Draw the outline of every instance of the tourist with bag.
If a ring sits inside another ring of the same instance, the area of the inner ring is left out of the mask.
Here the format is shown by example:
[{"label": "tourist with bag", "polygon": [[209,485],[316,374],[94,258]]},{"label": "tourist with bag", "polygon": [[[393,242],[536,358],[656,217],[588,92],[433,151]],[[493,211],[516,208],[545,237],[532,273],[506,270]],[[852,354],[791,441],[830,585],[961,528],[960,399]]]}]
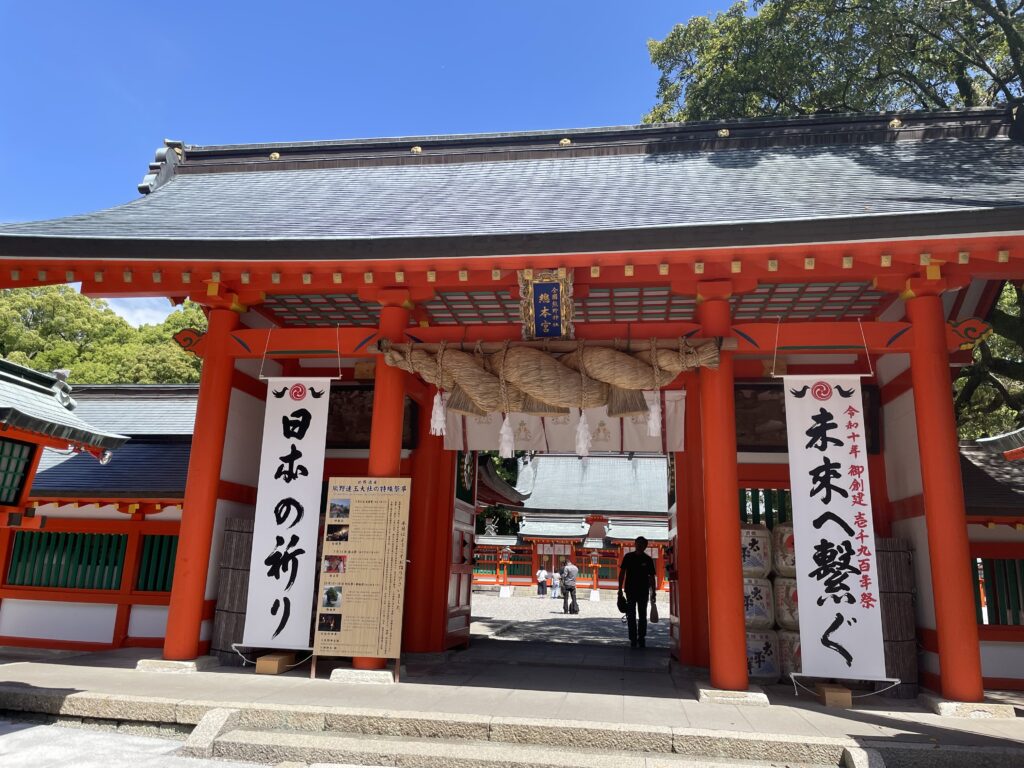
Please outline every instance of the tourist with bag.
[{"label": "tourist with bag", "polygon": [[561,587],[563,594],[563,613],[568,614],[579,614],[579,609],[576,596],[577,588],[578,568],[569,557],[562,561],[561,580]]},{"label": "tourist with bag", "polygon": [[545,568],[541,566],[536,573],[537,593],[537,597],[543,597],[546,595],[548,574]]},{"label": "tourist with bag", "polygon": [[[634,551],[627,553],[622,559],[619,572],[618,604],[621,611],[624,602],[630,647],[645,647],[648,613],[648,601],[654,602],[656,590],[656,568],[653,560],[645,551],[648,543],[645,537],[636,537]],[[657,617],[656,608],[653,612]]]}]

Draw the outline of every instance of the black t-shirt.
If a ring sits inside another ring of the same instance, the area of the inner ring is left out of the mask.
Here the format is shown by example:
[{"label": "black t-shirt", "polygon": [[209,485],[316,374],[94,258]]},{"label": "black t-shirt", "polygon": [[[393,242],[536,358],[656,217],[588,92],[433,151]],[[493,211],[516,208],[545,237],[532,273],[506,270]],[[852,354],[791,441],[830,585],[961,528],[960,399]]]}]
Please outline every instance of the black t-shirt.
[{"label": "black t-shirt", "polygon": [[626,554],[623,558],[619,569],[625,573],[624,591],[628,594],[640,597],[646,596],[650,591],[651,577],[656,577],[656,571],[653,559],[645,553],[633,551]]}]

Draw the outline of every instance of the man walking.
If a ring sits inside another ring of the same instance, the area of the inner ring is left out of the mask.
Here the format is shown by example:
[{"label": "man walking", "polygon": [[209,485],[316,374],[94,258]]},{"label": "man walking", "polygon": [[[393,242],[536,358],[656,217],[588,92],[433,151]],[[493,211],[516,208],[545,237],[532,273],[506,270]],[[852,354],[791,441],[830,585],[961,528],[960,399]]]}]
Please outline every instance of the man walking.
[{"label": "man walking", "polygon": [[577,566],[572,562],[571,558],[567,558],[562,561],[561,578],[561,587],[563,594],[563,613],[568,614],[568,613],[579,614],[579,609],[576,598],[578,570]]},{"label": "man walking", "polygon": [[648,541],[641,536],[636,538],[634,551],[628,553],[623,557],[620,567],[618,581],[618,592],[620,597],[625,593],[627,608],[626,614],[629,638],[631,647],[645,647],[648,597],[652,603],[655,599],[656,587],[656,571],[654,561],[645,551]]}]

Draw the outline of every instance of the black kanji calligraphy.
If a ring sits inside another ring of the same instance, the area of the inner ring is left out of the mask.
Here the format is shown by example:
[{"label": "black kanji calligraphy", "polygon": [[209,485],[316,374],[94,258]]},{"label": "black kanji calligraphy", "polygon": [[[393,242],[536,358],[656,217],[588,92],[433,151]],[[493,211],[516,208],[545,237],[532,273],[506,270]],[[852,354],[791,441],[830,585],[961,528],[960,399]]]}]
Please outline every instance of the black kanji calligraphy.
[{"label": "black kanji calligraphy", "polygon": [[841,446],[843,442],[837,438],[829,436],[830,431],[839,428],[834,419],[834,415],[822,407],[817,414],[811,416],[813,424],[804,434],[810,438],[805,447],[825,452],[830,444]]},{"label": "black kanji calligraphy", "polygon": [[846,582],[850,575],[859,575],[859,569],[852,565],[851,561],[854,556],[854,551],[849,541],[843,541],[838,545],[823,538],[814,548],[813,560],[817,568],[807,575],[824,584],[825,595],[817,599],[818,606],[823,605],[826,599],[830,597],[834,603],[854,603],[855,601]]},{"label": "black kanji calligraphy", "polygon": [[[842,626],[845,620],[841,613],[837,613],[833,621],[823,634],[820,639],[822,645],[840,654],[846,662],[848,667],[852,667],[853,657],[847,649],[836,641],[831,640],[831,635]],[[852,619],[850,623],[856,622],[856,619]]]},{"label": "black kanji calligraphy", "polygon": [[301,408],[292,412],[290,415],[282,416],[283,437],[288,438],[303,439],[310,425],[311,419],[311,414],[306,408]]},{"label": "black kanji calligraphy", "polygon": [[277,526],[284,525],[288,520],[290,516],[294,515],[294,519],[287,527],[292,528],[302,520],[304,513],[304,507],[300,502],[293,498],[287,497],[278,502],[274,509],[274,514]]},{"label": "black kanji calligraphy", "polygon": [[268,566],[267,576],[280,580],[282,572],[287,573],[289,577],[285,590],[291,589],[297,575],[297,561],[299,556],[305,554],[305,549],[295,548],[299,541],[299,537],[293,534],[286,547],[284,538],[280,536],[275,536],[276,542],[274,550],[267,557],[263,563]]},{"label": "black kanji calligraphy", "polygon": [[276,479],[283,479],[286,483],[290,483],[299,477],[308,475],[308,469],[303,465],[296,463],[303,455],[293,443],[290,452],[286,455],[278,458],[283,463],[278,467],[274,477]]},{"label": "black kanji calligraphy", "polygon": [[833,491],[845,498],[849,497],[847,491],[838,486],[833,485],[831,481],[840,478],[841,474],[838,470],[842,465],[838,462],[832,462],[827,456],[823,456],[821,465],[812,469],[808,472],[812,485],[809,496],[814,497],[820,492],[823,494],[821,500],[824,504],[831,504]]},{"label": "black kanji calligraphy", "polygon": [[832,522],[838,525],[851,537],[855,535],[854,529],[844,520],[832,511],[826,511],[813,521],[814,528],[820,530],[826,522]]},{"label": "black kanji calligraphy", "polygon": [[272,605],[270,612],[272,616],[276,616],[281,609],[282,617],[277,628],[273,634],[273,637],[277,637],[286,626],[290,617],[290,600],[287,596],[282,599],[276,599]]}]

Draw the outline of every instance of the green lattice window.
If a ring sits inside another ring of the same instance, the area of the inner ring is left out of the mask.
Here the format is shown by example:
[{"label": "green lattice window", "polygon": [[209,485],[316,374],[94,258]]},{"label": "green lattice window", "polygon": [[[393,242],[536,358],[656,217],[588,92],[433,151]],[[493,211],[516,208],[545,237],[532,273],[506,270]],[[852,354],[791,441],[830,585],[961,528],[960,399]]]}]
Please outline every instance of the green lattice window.
[{"label": "green lattice window", "polygon": [[978,624],[996,626],[1024,626],[1024,560],[982,558],[977,561],[979,578],[975,579],[975,600]]},{"label": "green lattice window", "polygon": [[0,504],[9,505],[17,504],[20,497],[27,472],[33,456],[34,446],[30,444],[8,439],[0,439]]},{"label": "green lattice window", "polygon": [[782,489],[763,489],[749,488],[739,490],[739,506],[741,523],[763,524],[770,529],[777,523],[788,522],[792,520],[792,508],[790,491]]},{"label": "green lattice window", "polygon": [[12,556],[7,579],[8,585],[80,589],[115,590],[120,588],[127,538],[126,534],[107,534],[17,531],[15,535]]},{"label": "green lattice window", "polygon": [[178,535],[143,535],[142,540],[142,548],[136,589],[140,591],[167,592],[171,590],[178,539]]}]

